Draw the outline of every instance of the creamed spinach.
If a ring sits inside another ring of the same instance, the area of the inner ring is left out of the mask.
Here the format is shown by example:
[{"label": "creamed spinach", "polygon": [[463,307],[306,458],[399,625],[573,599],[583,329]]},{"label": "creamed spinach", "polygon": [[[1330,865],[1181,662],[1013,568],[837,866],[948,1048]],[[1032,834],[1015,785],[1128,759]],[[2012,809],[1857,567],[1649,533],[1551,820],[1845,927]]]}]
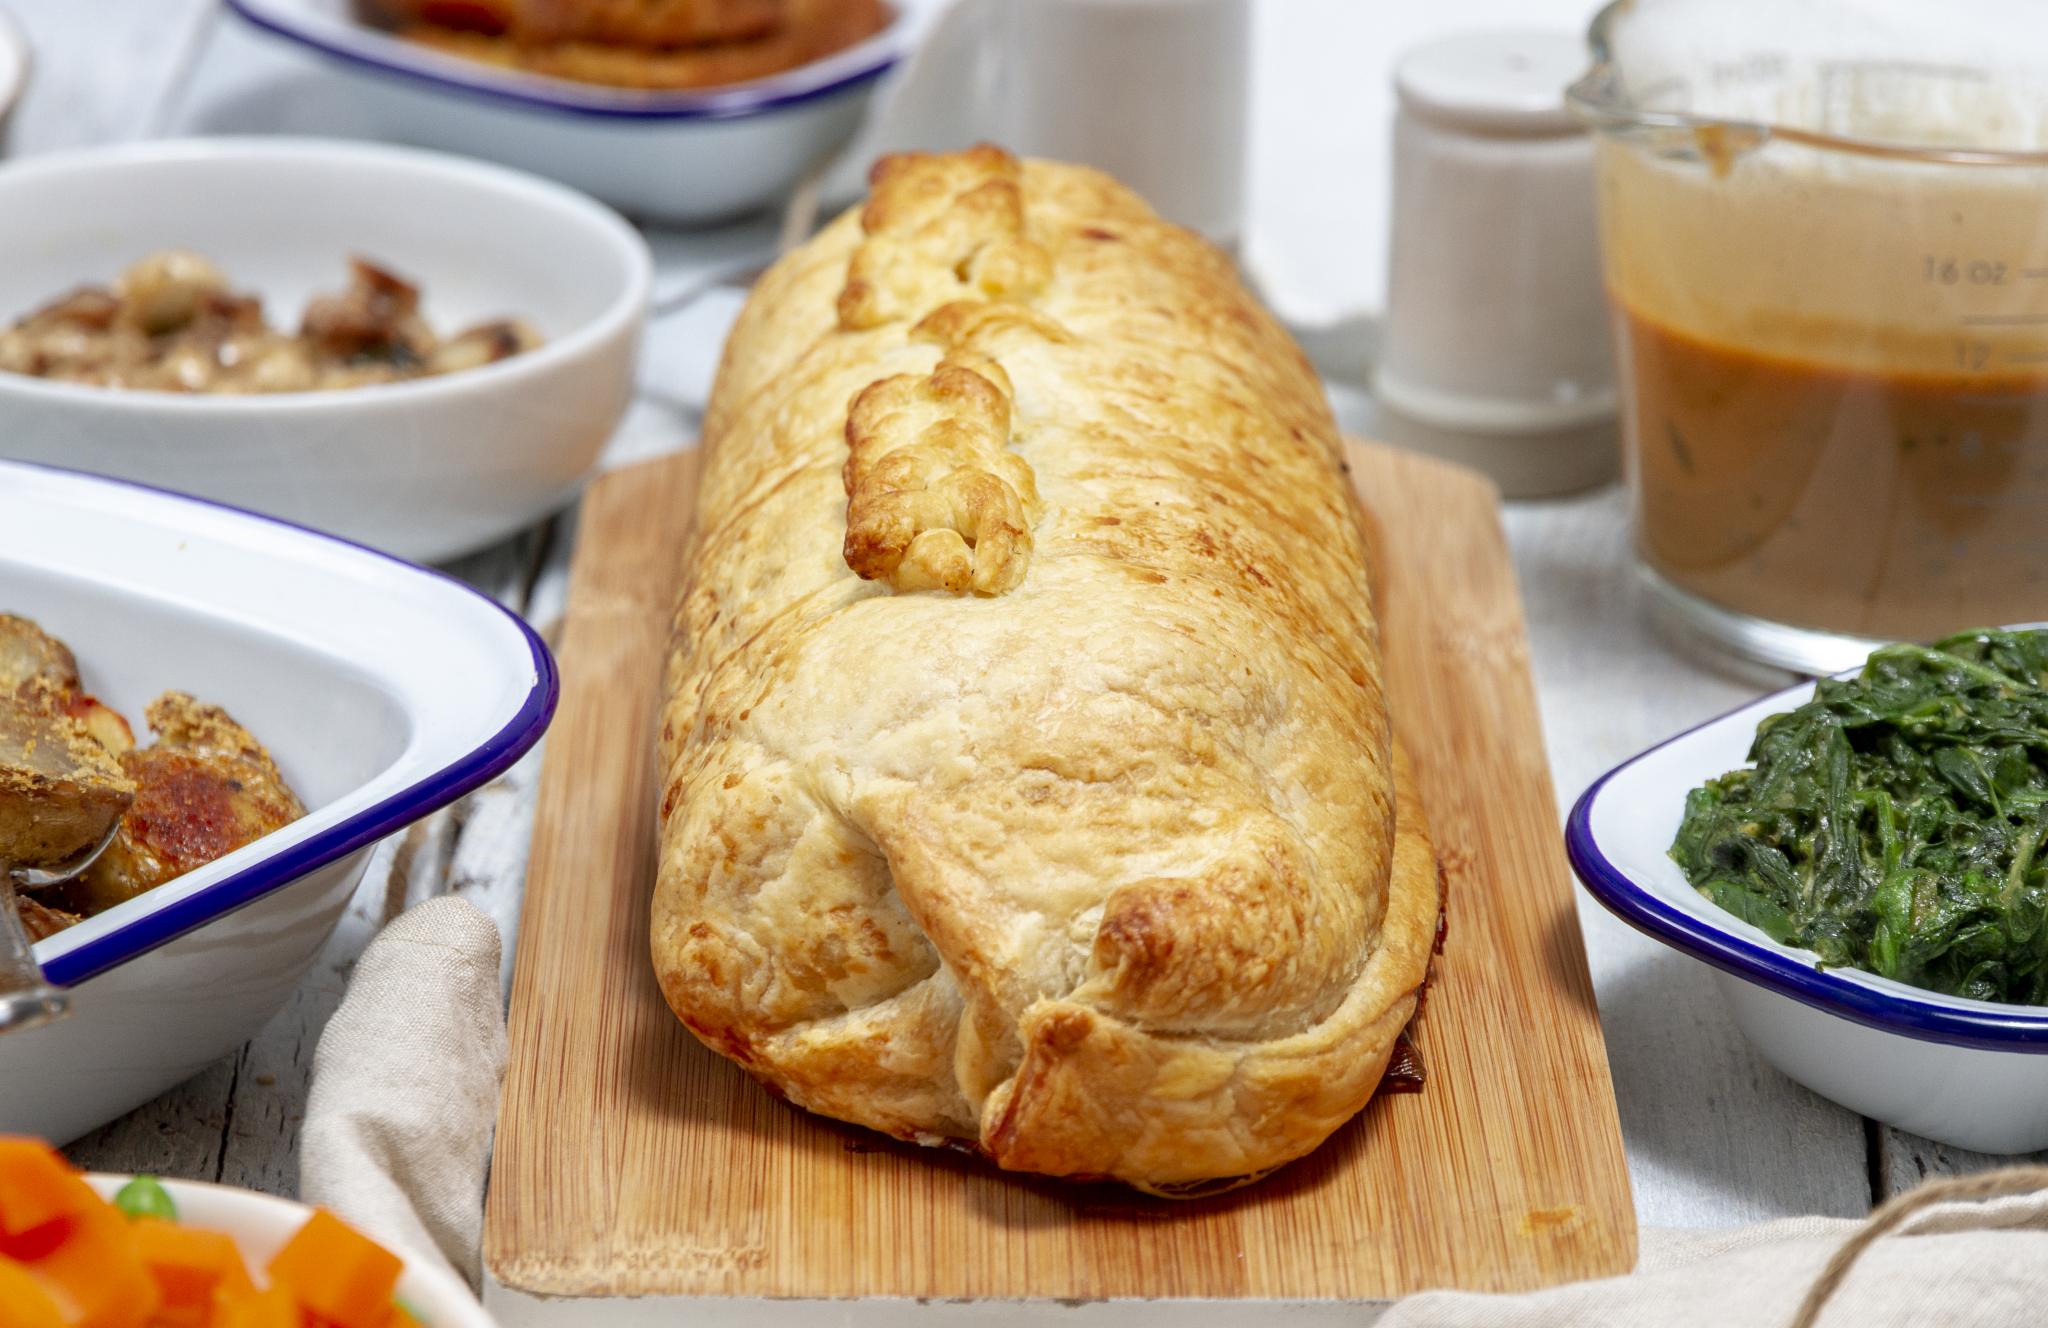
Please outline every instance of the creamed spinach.
[{"label": "creamed spinach", "polygon": [[1970,631],[1927,647],[1902,644],[1879,649],[1855,677],[1821,681],[1809,703],[1761,721],[1750,754],[1752,768],[1733,771],[1691,792],[1671,855],[1704,896],[1783,943],[1812,949],[1825,965],[1859,968],[1935,991],[1994,1001],[2048,1004],[2048,682],[2048,631]]}]

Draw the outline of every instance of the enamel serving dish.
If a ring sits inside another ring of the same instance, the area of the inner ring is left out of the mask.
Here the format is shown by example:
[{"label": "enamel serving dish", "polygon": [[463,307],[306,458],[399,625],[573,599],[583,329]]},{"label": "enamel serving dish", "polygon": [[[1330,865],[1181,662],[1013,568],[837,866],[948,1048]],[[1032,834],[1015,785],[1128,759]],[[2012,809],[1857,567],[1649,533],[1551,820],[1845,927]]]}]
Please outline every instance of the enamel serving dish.
[{"label": "enamel serving dish", "polygon": [[1851,968],[1823,968],[1812,952],[1783,945],[1699,895],[1667,852],[1680,824],[1686,793],[1708,780],[1744,765],[1759,720],[1806,702],[1814,691],[1810,682],[1776,693],[1644,752],[1600,778],[1579,799],[1566,823],[1566,851],[1581,881],[1603,905],[1636,928],[1712,968],[1732,1018],[1765,1059],[1790,1077],[1854,1111],[1942,1142],[1985,1152],[2016,1153],[2048,1147],[2048,1007],[2016,1006],[1943,995]]},{"label": "enamel serving dish", "polygon": [[51,982],[71,988],[75,1013],[61,1022],[0,1037],[0,1131],[70,1140],[190,1076],[253,1035],[286,1001],[331,934],[376,842],[494,778],[541,737],[558,694],[554,663],[540,639],[517,617],[457,581],[348,543],[267,518],[140,486],[25,464],[0,462],[0,611],[30,616],[74,649],[87,688],[140,725],[145,703],[172,687],[222,705],[269,748],[309,815],[225,857],[39,943],[34,951]]},{"label": "enamel serving dish", "polygon": [[360,21],[351,0],[228,0],[229,8],[250,25],[323,60],[357,84],[385,136],[506,163],[563,181],[640,217],[697,224],[768,207],[852,137],[878,79],[894,65],[907,38],[905,7],[874,37],[820,60],[764,78],[700,91],[646,91],[580,83],[500,68],[423,47]]}]

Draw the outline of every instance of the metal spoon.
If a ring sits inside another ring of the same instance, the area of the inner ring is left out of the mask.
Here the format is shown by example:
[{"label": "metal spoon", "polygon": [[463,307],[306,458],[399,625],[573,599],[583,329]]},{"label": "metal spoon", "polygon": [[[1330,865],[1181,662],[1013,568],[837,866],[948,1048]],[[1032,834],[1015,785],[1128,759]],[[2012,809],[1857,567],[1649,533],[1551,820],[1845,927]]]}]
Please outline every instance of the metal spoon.
[{"label": "metal spoon", "polygon": [[20,918],[17,889],[49,887],[74,878],[90,867],[112,841],[119,827],[118,817],[98,840],[64,864],[14,867],[0,866],[0,1034],[49,1023],[70,1014],[71,1006],[68,993],[48,983],[34,957],[26,929]]},{"label": "metal spoon", "polygon": [[69,997],[48,983],[34,958],[15,890],[55,885],[85,872],[112,840],[135,794],[134,786],[111,755],[59,711],[33,694],[0,695],[0,1034],[47,1022],[69,1012]]}]

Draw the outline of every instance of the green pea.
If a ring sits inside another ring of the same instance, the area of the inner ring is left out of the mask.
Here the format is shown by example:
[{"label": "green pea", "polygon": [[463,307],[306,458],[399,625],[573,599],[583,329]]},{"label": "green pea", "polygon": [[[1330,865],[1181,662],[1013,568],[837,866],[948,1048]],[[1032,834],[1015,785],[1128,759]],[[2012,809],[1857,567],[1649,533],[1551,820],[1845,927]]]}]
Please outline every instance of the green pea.
[{"label": "green pea", "polygon": [[131,1219],[154,1218],[175,1222],[179,1216],[174,1200],[156,1177],[149,1175],[137,1175],[122,1187],[116,1194],[113,1201],[116,1207]]}]

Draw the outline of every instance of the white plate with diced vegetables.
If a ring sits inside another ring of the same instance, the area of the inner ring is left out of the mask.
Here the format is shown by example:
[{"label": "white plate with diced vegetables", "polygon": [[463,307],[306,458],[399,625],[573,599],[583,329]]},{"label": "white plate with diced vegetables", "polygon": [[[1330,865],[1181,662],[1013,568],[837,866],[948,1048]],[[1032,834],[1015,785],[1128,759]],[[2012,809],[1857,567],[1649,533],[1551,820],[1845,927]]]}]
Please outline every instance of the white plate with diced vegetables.
[{"label": "white plate with diced vegetables", "polygon": [[272,1196],[218,1185],[143,1177],[81,1174],[39,1139],[0,1136],[0,1321],[32,1327],[85,1323],[104,1328],[294,1328],[315,1323],[334,1328],[491,1328],[492,1321],[457,1277],[437,1263],[382,1244],[333,1214]]}]

